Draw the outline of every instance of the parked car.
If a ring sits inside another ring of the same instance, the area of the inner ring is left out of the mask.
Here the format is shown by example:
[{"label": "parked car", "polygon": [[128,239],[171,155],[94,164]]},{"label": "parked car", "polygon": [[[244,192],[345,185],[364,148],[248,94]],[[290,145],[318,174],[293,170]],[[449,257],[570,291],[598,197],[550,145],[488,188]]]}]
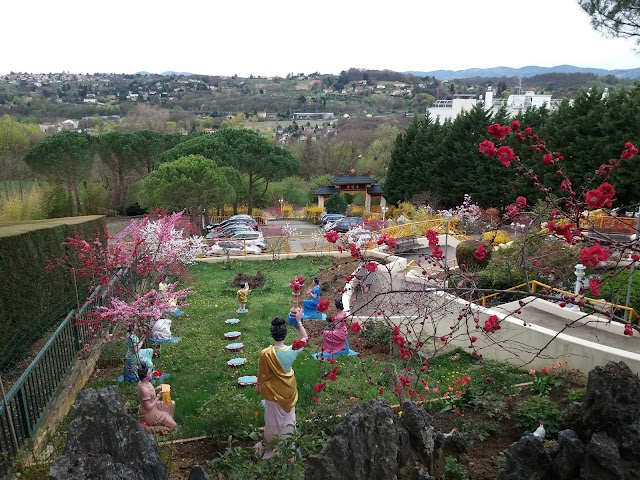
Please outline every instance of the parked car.
[{"label": "parked car", "polygon": [[328,231],[334,231],[340,233],[346,233],[351,229],[359,225],[363,225],[364,221],[362,217],[346,217],[335,222]]},{"label": "parked car", "polygon": [[319,219],[318,224],[322,226],[326,225],[327,223],[331,223],[346,217],[342,214],[332,213],[328,213],[326,214],[325,214]]},{"label": "parked car", "polygon": [[261,249],[266,249],[267,244],[262,233],[255,231],[247,231],[239,231],[227,238],[232,241],[238,241],[252,247],[258,247]]},{"label": "parked car", "polygon": [[244,224],[231,224],[224,227],[222,227],[207,234],[206,238],[210,239],[221,238],[225,238],[229,237],[234,234],[241,231],[252,231],[250,225]]},{"label": "parked car", "polygon": [[219,223],[210,225],[211,229],[222,228],[229,225],[238,224],[243,224],[250,225],[252,229],[257,230],[259,229],[259,225],[257,221],[252,217],[248,215],[242,214],[238,214],[240,215],[235,215]]}]

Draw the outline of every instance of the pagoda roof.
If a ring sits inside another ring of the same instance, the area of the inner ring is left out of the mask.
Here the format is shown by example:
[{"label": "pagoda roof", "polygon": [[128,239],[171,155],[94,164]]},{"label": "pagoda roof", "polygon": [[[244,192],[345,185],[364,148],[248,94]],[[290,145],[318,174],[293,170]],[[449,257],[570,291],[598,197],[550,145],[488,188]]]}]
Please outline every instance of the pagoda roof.
[{"label": "pagoda roof", "polygon": [[312,192],[316,195],[332,195],[340,192],[339,188],[332,186],[322,186]]},{"label": "pagoda roof", "polygon": [[383,186],[379,184],[375,184],[377,185],[373,185],[367,188],[367,192],[370,194],[383,194]]},{"label": "pagoda roof", "polygon": [[358,184],[377,184],[378,180],[368,175],[339,175],[335,177],[329,182],[333,185]]}]

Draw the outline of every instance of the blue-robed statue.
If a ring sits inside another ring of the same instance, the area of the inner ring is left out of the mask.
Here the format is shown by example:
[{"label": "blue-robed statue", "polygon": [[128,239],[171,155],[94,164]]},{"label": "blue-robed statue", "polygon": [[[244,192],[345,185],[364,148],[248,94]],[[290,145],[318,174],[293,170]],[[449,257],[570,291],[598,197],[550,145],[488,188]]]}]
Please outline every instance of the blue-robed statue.
[{"label": "blue-robed statue", "polygon": [[311,297],[311,298],[303,300],[303,319],[313,319],[326,320],[326,315],[320,312],[318,312],[317,308],[321,298],[321,288],[319,284],[319,280],[316,276],[313,281],[313,287],[307,291]]}]

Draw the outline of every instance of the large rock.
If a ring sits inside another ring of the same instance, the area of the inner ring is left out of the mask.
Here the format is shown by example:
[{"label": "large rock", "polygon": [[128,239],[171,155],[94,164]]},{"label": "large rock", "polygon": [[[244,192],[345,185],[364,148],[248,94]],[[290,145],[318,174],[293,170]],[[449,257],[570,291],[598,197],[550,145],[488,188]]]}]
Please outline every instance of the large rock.
[{"label": "large rock", "polygon": [[498,473],[497,480],[548,480],[552,478],[553,466],[552,459],[545,450],[543,442],[541,439],[532,435],[527,435],[522,438],[508,447],[505,452],[506,461],[502,466]]},{"label": "large rock", "polygon": [[356,407],[336,429],[334,436],[319,455],[310,458],[305,473],[305,480],[434,480],[435,459],[444,458],[443,449],[447,449],[452,452],[460,452],[456,458],[462,460],[466,459],[466,442],[460,434],[440,435],[438,449],[435,441],[436,437],[430,424],[431,418],[424,409],[411,402],[405,402],[402,407],[403,414],[399,416],[393,411],[389,403],[383,398],[376,398],[370,402]]},{"label": "large rock", "polygon": [[[498,476],[498,480],[546,478],[564,480],[634,480],[640,477],[640,380],[624,362],[609,362],[606,366],[594,368],[589,374],[584,402],[570,404],[562,414],[562,430],[559,434],[556,448],[548,453],[539,440],[535,447],[531,437],[525,437],[507,449],[507,459]],[[548,471],[549,460],[554,468]],[[539,476],[547,470],[549,476]]]},{"label": "large rock", "polygon": [[576,433],[573,430],[568,429],[558,432],[558,445],[557,452],[553,461],[555,470],[560,480],[571,480],[579,478],[580,466],[584,463],[585,457],[585,446]]},{"label": "large rock", "polygon": [[69,427],[68,437],[63,456],[57,459],[50,468],[49,478],[53,480],[82,480],[94,478],[104,480],[162,480],[167,478],[166,469],[158,455],[155,439],[143,428],[138,420],[132,418],[124,409],[116,385],[99,390],[88,389],[81,392],[74,406],[74,418]]}]

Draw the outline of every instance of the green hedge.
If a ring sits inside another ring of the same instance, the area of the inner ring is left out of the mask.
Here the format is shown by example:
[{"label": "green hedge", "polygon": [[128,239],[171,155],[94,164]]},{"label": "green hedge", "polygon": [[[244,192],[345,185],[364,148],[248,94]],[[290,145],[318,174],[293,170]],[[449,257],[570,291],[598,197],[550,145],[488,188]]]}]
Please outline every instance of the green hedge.
[{"label": "green hedge", "polygon": [[[4,370],[24,355],[33,342],[37,340],[60,318],[61,312],[65,310],[70,302],[75,303],[75,289],[72,277],[66,269],[60,268],[46,270],[47,262],[68,255],[67,247],[63,245],[67,237],[73,236],[76,231],[85,239],[91,238],[95,232],[104,232],[105,221],[103,216],[86,216],[35,221],[0,223],[0,326],[2,333],[0,340],[0,370]],[[80,302],[86,298],[88,291],[85,283],[79,287]]]}]

